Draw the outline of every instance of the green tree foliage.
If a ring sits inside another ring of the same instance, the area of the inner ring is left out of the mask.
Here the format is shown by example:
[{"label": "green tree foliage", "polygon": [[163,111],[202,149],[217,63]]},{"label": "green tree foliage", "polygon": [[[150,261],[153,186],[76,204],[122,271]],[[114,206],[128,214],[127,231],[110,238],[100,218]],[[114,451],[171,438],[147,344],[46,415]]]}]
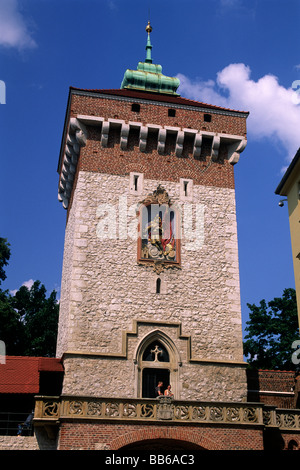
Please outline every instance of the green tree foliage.
[{"label": "green tree foliage", "polygon": [[0,283],[6,279],[6,274],[3,267],[7,265],[11,254],[10,249],[10,245],[7,241],[7,239],[3,238],[0,237]]},{"label": "green tree foliage", "polygon": [[293,342],[300,339],[297,311],[296,296],[295,289],[289,288],[284,290],[282,298],[275,298],[267,304],[265,300],[261,300],[259,306],[252,304],[246,304],[250,310],[249,321],[247,321],[245,330],[247,333],[244,344],[244,353],[248,362],[253,368],[287,370],[295,370],[296,366],[292,361],[292,355],[294,351],[291,346]]},{"label": "green tree foliage", "polygon": [[[59,306],[56,297],[56,291],[51,292],[49,297],[46,296],[46,287],[39,281],[35,281],[30,289],[23,285],[14,296],[0,288],[0,340],[4,341],[7,355],[44,356],[55,356],[58,321]],[[0,238],[0,282],[6,279],[4,268],[8,263],[10,256],[10,249],[6,239]]]},{"label": "green tree foliage", "polygon": [[30,290],[25,286],[21,287],[12,298],[12,305],[18,314],[23,326],[23,340],[22,342],[24,349],[23,355],[44,356],[55,356],[59,306],[56,299],[56,293],[54,290],[47,299],[46,295],[46,287],[39,281],[35,281]]}]

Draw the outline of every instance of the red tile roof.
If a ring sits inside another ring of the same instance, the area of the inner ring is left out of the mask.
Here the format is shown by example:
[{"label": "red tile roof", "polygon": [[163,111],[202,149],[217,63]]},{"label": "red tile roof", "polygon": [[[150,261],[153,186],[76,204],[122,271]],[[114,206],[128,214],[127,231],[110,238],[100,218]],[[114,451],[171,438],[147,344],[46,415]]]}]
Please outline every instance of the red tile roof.
[{"label": "red tile roof", "polygon": [[199,107],[226,111],[245,114],[250,114],[246,111],[240,111],[200,102],[178,96],[174,96],[165,94],[143,91],[132,90],[126,89],[83,89],[74,87],[70,87],[70,90],[102,94],[128,97],[144,99],[155,101],[165,102],[174,104]]},{"label": "red tile roof", "polygon": [[8,393],[31,394],[39,393],[39,387],[40,371],[64,371],[60,359],[36,357],[10,356],[6,356],[5,364],[0,363],[0,393]]}]

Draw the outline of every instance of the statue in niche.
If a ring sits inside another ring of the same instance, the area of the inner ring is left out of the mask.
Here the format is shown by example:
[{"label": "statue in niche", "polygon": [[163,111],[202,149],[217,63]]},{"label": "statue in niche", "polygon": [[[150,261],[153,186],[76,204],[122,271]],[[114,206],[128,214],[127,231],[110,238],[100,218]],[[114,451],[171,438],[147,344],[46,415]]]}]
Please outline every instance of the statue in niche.
[{"label": "statue in niche", "polygon": [[155,270],[161,272],[166,264],[179,263],[179,258],[178,253],[179,249],[177,233],[176,209],[172,206],[167,192],[159,185],[156,190],[145,198],[140,205],[139,209],[140,219],[140,240],[139,244],[140,250],[139,257],[140,261],[152,261],[155,266]]},{"label": "statue in niche", "polygon": [[163,260],[176,261],[176,243],[174,233],[174,212],[169,211],[169,206],[165,205],[159,206],[155,204],[145,206],[145,217],[142,234],[142,256],[148,259]]}]

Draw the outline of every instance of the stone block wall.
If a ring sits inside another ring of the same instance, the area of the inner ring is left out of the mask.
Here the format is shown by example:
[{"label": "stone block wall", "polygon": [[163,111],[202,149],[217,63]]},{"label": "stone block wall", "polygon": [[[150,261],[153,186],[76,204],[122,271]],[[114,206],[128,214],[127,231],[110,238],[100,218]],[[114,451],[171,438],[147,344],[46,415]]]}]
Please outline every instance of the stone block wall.
[{"label": "stone block wall", "polygon": [[[181,243],[181,268],[167,269],[159,275],[153,271],[152,267],[137,264],[136,214],[135,209],[138,202],[157,188],[157,181],[144,179],[143,194],[136,196],[130,194],[130,178],[82,171],[79,175],[66,230],[65,253],[59,327],[58,356],[65,354],[65,376],[64,393],[73,393],[118,396],[122,391],[122,396],[133,392],[123,385],[130,383],[136,391],[136,376],[134,352],[145,335],[156,329],[167,332],[182,357],[177,389],[178,398],[221,399],[239,400],[245,397],[246,376],[242,366],[242,345],[236,222],[234,189],[194,186],[191,204],[193,216],[192,224],[195,228],[197,214],[196,207],[200,206],[203,228],[203,237],[200,241],[183,233]],[[107,213],[101,211],[106,208],[115,209],[117,238],[103,237],[103,231],[108,230],[102,223]],[[180,184],[160,181],[174,203],[181,207],[184,216],[185,203],[180,200]],[[120,208],[127,208],[127,237],[120,239],[119,228]],[[150,326],[140,328],[136,335],[130,334],[133,329],[133,321],[148,321]],[[156,294],[155,282],[158,276],[162,280],[162,294]],[[172,324],[181,324],[182,334],[190,339],[178,339],[179,327]],[[81,359],[68,356],[66,352],[77,352]],[[214,387],[217,378],[220,387]],[[86,357],[94,354],[98,359]],[[125,332],[129,333],[128,338],[124,338]],[[188,352],[191,347],[190,358]]]}]

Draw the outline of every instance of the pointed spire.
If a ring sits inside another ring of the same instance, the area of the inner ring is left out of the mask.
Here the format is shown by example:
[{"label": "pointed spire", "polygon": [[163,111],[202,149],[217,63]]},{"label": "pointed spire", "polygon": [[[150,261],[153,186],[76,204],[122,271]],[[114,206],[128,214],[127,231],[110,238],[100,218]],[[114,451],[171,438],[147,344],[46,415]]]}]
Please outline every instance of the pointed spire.
[{"label": "pointed spire", "polygon": [[179,96],[176,91],[180,83],[178,78],[169,77],[162,74],[162,66],[158,64],[152,64],[152,54],[151,56],[152,47],[150,37],[150,33],[152,32],[152,28],[149,20],[146,29],[148,35],[146,49],[146,57],[145,62],[139,62],[136,70],[127,69],[124,75],[121,85],[121,89],[143,90],[154,93],[169,94]]},{"label": "pointed spire", "polygon": [[150,24],[150,21],[148,21],[148,23],[146,27],[146,31],[148,34],[146,49],[146,57],[145,62],[148,63],[152,63],[152,59],[151,54],[152,47],[150,39],[150,33],[152,32],[152,28]]}]

